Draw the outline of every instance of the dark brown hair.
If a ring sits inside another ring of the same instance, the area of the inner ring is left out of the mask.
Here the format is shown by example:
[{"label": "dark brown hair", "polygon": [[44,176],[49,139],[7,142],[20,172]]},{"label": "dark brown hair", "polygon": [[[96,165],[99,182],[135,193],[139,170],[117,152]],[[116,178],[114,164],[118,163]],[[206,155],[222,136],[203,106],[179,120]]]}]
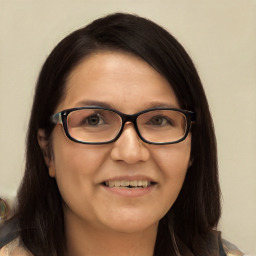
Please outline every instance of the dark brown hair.
[{"label": "dark brown hair", "polygon": [[65,93],[65,82],[71,72],[86,56],[96,51],[107,50],[128,52],[141,58],[148,63],[167,79],[171,85],[179,101],[181,108],[196,112],[197,118],[191,130],[192,134],[191,154],[192,164],[189,168],[181,191],[175,203],[164,218],[160,221],[158,234],[154,255],[170,255],[173,250],[171,239],[170,226],[176,234],[196,255],[208,255],[207,242],[209,236],[220,218],[220,194],[218,177],[216,145],[213,125],[206,97],[199,77],[192,61],[184,49],[173,36],[164,29],[151,21],[134,15],[117,13],[96,20],[87,26],[74,32],[61,41],[50,54],[43,66],[37,83],[27,138],[26,164],[24,177],[18,193],[18,205],[17,212],[13,219],[19,223],[19,234],[24,244],[34,255],[63,256],[65,249],[65,227],[63,218],[62,201],[55,179],[49,177],[42,153],[37,141],[37,133],[39,128],[44,129],[49,137],[53,128],[49,119]]}]

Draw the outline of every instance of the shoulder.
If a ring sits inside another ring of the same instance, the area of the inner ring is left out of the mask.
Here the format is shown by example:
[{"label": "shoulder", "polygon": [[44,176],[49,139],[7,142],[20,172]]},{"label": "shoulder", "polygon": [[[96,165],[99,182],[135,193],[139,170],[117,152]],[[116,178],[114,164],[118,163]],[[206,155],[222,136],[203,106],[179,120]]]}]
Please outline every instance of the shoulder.
[{"label": "shoulder", "polygon": [[222,239],[222,245],[225,252],[227,256],[246,256],[246,254],[245,254],[237,247],[235,245],[224,239]]},{"label": "shoulder", "polygon": [[0,249],[0,256],[33,256],[25,247],[21,245],[19,238],[16,238],[16,239],[12,241]]}]

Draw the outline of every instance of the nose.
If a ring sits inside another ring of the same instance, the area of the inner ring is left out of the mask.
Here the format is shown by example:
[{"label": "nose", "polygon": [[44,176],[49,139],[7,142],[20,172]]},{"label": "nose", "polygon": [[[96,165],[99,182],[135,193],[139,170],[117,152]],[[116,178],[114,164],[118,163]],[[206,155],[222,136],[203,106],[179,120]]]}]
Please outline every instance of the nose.
[{"label": "nose", "polygon": [[148,160],[150,155],[148,148],[147,148],[139,137],[132,123],[126,123],[122,133],[118,140],[114,142],[114,145],[111,152],[111,158],[116,161],[123,161],[127,163],[128,164],[135,164],[135,163]]}]

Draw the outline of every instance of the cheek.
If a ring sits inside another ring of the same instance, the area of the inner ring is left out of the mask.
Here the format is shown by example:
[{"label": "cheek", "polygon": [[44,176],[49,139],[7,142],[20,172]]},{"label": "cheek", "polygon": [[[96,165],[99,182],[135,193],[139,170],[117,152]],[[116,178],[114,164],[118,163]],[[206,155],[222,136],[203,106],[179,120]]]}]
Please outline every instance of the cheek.
[{"label": "cheek", "polygon": [[101,149],[98,145],[97,150],[91,145],[85,145],[77,143],[70,141],[59,131],[54,137],[53,146],[54,158],[53,158],[55,173],[55,177],[61,194],[63,198],[66,203],[76,201],[79,194],[85,196],[89,199],[93,197],[90,188],[95,180],[95,178],[100,169],[102,164],[105,160],[106,156],[106,150],[102,147]]},{"label": "cheek", "polygon": [[191,152],[190,145],[190,141],[186,141],[180,143],[171,145],[167,145],[163,147],[159,147],[159,149],[155,150],[153,154],[152,155],[156,164],[157,164],[160,170],[162,170],[164,176],[171,176],[179,176],[183,177],[185,175],[190,163],[190,150]]},{"label": "cheek", "polygon": [[84,148],[80,151],[76,144],[76,147],[72,147],[68,148],[69,147],[64,146],[55,150],[55,156],[54,160],[56,171],[56,179],[61,181],[62,180],[66,180],[67,183],[71,183],[72,180],[83,181],[93,180],[93,176],[95,176],[100,168],[102,163],[104,162],[105,156],[104,152],[100,151],[101,150],[96,151],[86,147],[86,146],[82,145]]},{"label": "cheek", "polygon": [[160,172],[161,172],[164,195],[165,204],[168,210],[172,206],[179,194],[183,184],[189,166],[190,158],[190,142],[185,142],[183,143],[175,144],[171,145],[167,145],[167,147],[160,147],[151,155],[154,156],[154,160],[157,165]]},{"label": "cheek", "polygon": [[90,175],[90,173],[94,173],[99,168],[101,164],[104,160],[106,156],[106,150],[102,147],[90,145],[87,145],[73,142],[66,138],[63,131],[61,126],[58,126],[54,132],[53,137],[53,142],[54,162],[56,170],[56,175],[63,173],[72,175],[79,174],[83,174]]}]

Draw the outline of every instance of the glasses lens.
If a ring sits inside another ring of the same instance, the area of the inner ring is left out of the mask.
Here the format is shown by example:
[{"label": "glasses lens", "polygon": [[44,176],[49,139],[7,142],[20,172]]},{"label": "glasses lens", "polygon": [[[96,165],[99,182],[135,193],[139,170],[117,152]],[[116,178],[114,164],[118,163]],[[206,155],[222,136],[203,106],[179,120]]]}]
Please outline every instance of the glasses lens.
[{"label": "glasses lens", "polygon": [[119,115],[114,112],[108,110],[96,109],[83,109],[70,112],[67,119],[67,125],[70,136],[79,141],[86,142],[94,143],[101,142],[106,142],[114,139],[120,130],[122,121]]},{"label": "glasses lens", "polygon": [[156,143],[161,143],[174,142],[179,140],[183,138],[185,134],[187,122],[186,121],[186,116],[182,113],[178,111],[170,110],[155,110],[153,111],[147,112],[139,116],[137,120],[137,124],[141,135],[145,140]]}]

